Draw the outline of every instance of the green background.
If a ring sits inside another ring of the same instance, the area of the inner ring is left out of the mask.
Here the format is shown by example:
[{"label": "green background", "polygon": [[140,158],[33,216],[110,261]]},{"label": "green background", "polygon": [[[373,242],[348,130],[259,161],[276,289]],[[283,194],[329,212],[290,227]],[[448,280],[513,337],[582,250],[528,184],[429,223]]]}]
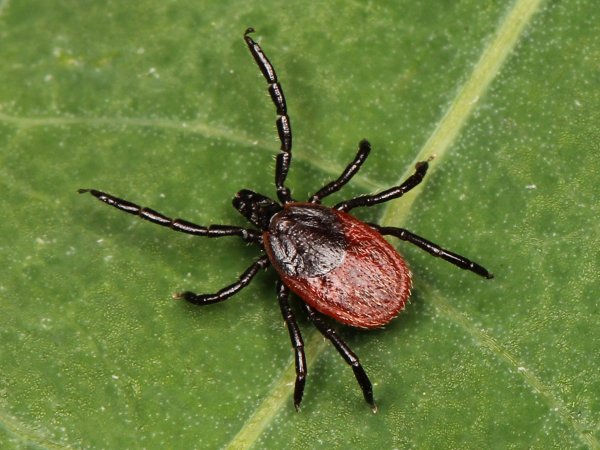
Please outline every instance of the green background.
[{"label": "green background", "polygon": [[[326,2],[170,1],[3,1],[0,5],[0,443],[1,448],[284,448],[598,448],[600,439],[599,316],[600,53],[599,10],[596,0]],[[410,172],[415,161],[436,154],[432,169],[416,196],[356,212],[357,217],[407,228],[485,265],[497,276],[492,282],[464,272],[405,243],[394,242],[410,263],[415,282],[410,305],[384,329],[366,332],[337,327],[361,359],[373,382],[380,412],[372,414],[342,359],[299,314],[309,357],[309,375],[302,411],[297,413],[292,406],[293,361],[287,333],[276,303],[273,271],[258,275],[250,287],[223,304],[200,308],[171,300],[171,292],[187,289],[210,293],[231,282],[259,253],[236,238],[211,240],[181,235],[122,214],[75,192],[79,187],[93,187],[198,223],[245,224],[229,202],[236,191],[246,187],[272,196],[273,160],[278,148],[267,88],[241,39],[249,25],[276,67],[286,94],[294,132],[294,161],[288,181],[297,199],[305,198],[342,171],[362,138],[370,138],[374,150],[362,171],[333,201],[397,184]],[[498,57],[488,85],[476,78],[479,63],[502,30],[512,33],[505,58]],[[469,84],[480,89],[469,109],[454,109]],[[440,124],[457,135],[443,146],[429,146],[440,134]],[[531,10],[521,29],[511,30],[519,7]]]}]

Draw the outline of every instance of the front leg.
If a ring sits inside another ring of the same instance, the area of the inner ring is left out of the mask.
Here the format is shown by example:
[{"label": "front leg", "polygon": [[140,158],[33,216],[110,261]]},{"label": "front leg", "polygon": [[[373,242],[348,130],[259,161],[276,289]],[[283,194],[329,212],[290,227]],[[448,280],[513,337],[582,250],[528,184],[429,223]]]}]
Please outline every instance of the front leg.
[{"label": "front leg", "polygon": [[292,135],[291,124],[287,109],[284,93],[274,68],[259,44],[254,41],[250,35],[255,31],[253,28],[248,28],[244,34],[244,39],[250,52],[264,77],[268,85],[268,90],[277,112],[276,126],[280,142],[280,152],[276,158],[275,184],[279,200],[283,203],[292,201],[290,190],[285,185],[286,178],[290,167],[292,156]]}]

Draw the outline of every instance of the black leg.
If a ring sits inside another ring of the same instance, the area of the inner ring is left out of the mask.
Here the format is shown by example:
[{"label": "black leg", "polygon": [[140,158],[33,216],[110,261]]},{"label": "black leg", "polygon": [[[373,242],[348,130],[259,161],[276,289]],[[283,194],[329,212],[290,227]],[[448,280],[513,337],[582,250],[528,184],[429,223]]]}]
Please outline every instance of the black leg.
[{"label": "black leg", "polygon": [[181,219],[172,219],[152,209],[143,207],[133,203],[116,197],[107,193],[92,189],[78,189],[79,193],[89,193],[100,200],[123,211],[140,217],[153,223],[170,228],[176,231],[199,236],[213,237],[234,236],[239,236],[247,242],[261,243],[261,233],[255,230],[235,226],[215,225],[211,225],[208,227],[203,227]]},{"label": "black leg", "polygon": [[400,197],[418,185],[424,177],[428,169],[428,162],[433,158],[431,158],[426,161],[418,162],[415,166],[415,173],[405,180],[402,184],[373,195],[365,195],[341,202],[334,206],[334,208],[346,212],[356,207],[371,206],[391,200]]},{"label": "black leg", "polygon": [[327,184],[311,197],[309,201],[312,203],[320,203],[321,199],[341,189],[359,170],[361,166],[367,158],[371,149],[370,143],[366,140],[362,140],[359,144],[359,149],[354,159],[346,168],[339,178]]},{"label": "black leg", "polygon": [[393,227],[383,227],[370,223],[368,225],[376,229],[383,235],[390,235],[411,243],[424,250],[435,257],[439,257],[463,269],[468,270],[476,274],[489,279],[493,278],[492,274],[482,266],[462,256],[444,249],[441,247],[405,229]]},{"label": "black leg", "polygon": [[303,306],[307,313],[309,318],[323,336],[330,340],[333,345],[343,358],[352,368],[356,379],[363,392],[366,402],[370,405],[373,412],[377,412],[377,407],[374,401],[372,385],[358,358],[344,341],[339,337],[335,331],[324,322],[310,306],[302,302]]},{"label": "black leg", "polygon": [[285,185],[285,181],[290,166],[292,155],[292,134],[290,121],[287,111],[285,97],[274,68],[261,48],[248,34],[254,32],[254,28],[248,28],[244,35],[244,39],[251,53],[268,84],[268,91],[275,106],[278,117],[276,121],[276,125],[279,137],[281,143],[280,152],[277,156],[276,163],[275,183],[279,200],[284,203],[291,201],[291,194],[289,189]]},{"label": "black leg", "polygon": [[303,341],[301,333],[294,316],[288,301],[289,291],[287,287],[280,281],[277,282],[277,292],[280,308],[285,322],[287,326],[293,348],[295,353],[295,360],[296,376],[294,394],[294,404],[297,411],[299,411],[300,406],[303,396],[307,370]]},{"label": "black leg", "polygon": [[266,268],[270,264],[267,256],[263,256],[250,266],[239,278],[236,282],[220,290],[214,294],[198,294],[188,291],[174,294],[172,298],[179,299],[184,299],[189,302],[198,305],[204,305],[216,303],[223,301],[234,295],[248,285],[261,268]]}]

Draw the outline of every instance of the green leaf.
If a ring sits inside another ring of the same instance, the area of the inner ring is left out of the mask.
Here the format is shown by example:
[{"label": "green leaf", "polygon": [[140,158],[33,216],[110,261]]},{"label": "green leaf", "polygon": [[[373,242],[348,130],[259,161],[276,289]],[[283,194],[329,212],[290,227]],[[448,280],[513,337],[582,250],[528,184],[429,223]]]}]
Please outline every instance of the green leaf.
[{"label": "green leaf", "polygon": [[[38,2],[0,0],[0,209],[0,333],[0,448],[573,448],[600,448],[600,387],[597,358],[600,339],[598,320],[600,138],[599,11],[593,0],[488,2],[402,2],[302,4],[274,2]],[[185,289],[211,293],[234,280],[259,254],[236,238],[211,240],[177,234],[106,207],[76,189],[93,187],[198,223],[246,224],[229,202],[241,187],[273,195],[273,157],[279,151],[274,128],[275,114],[262,79],[241,38],[249,25],[274,64],[285,90],[294,132],[294,162],[287,182],[301,200],[338,175],[355,154],[358,140],[369,137],[374,150],[359,175],[330,202],[397,184],[412,172],[415,161],[435,156],[423,186],[405,198],[355,213],[360,218],[406,228],[485,265],[497,276],[490,282],[435,259],[404,243],[396,243],[413,270],[415,284],[409,307],[384,329],[366,332],[335,326],[360,358],[374,384],[379,413],[373,415],[363,400],[350,368],[299,313],[310,364],[303,409],[297,414],[291,400],[295,365],[275,296],[273,271],[259,275],[248,288],[222,304],[200,308],[171,300],[171,293]]]}]

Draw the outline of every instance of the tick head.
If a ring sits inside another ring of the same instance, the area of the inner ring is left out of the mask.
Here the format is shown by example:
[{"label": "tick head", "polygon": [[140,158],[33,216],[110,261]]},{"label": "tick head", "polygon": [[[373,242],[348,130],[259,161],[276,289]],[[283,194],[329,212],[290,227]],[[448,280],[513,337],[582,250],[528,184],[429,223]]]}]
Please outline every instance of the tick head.
[{"label": "tick head", "polygon": [[278,212],[282,210],[281,205],[273,200],[267,197],[247,189],[243,189],[237,193],[232,202],[233,206],[250,222],[262,230],[267,230],[272,217]]}]

